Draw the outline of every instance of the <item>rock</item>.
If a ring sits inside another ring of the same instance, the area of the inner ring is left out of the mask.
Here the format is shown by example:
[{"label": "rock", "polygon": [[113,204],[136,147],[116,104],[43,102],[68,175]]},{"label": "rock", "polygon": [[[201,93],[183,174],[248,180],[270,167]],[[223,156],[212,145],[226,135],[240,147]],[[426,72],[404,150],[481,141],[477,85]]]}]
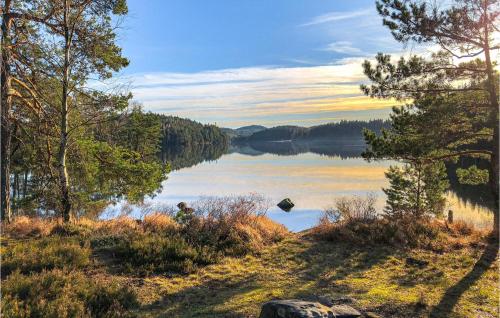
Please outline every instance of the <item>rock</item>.
[{"label": "rock", "polygon": [[362,315],[360,312],[353,308],[347,305],[335,305],[330,307],[334,314],[334,317],[337,318],[341,317],[344,318],[352,318],[361,317]]},{"label": "rock", "polygon": [[186,202],[181,202],[177,204],[177,207],[181,210],[185,210],[188,206]]},{"label": "rock", "polygon": [[321,304],[317,302],[313,302],[291,299],[293,300],[275,300],[265,303],[262,308],[259,318],[310,318],[314,317],[321,318],[319,317],[332,318],[353,318],[362,317],[361,313],[353,308],[346,305],[337,305],[330,307]]},{"label": "rock", "polygon": [[289,198],[285,198],[287,199],[284,199],[276,205],[284,211],[287,212],[289,212],[294,206],[293,202]]},{"label": "rock", "polygon": [[426,267],[429,263],[428,261],[416,259],[411,257],[407,257],[406,260],[406,265],[411,266],[416,266],[420,268],[422,268]]},{"label": "rock", "polygon": [[320,296],[316,296],[314,300],[316,300],[323,305],[330,307],[336,305],[348,304],[352,304],[356,302],[354,298],[346,296],[339,297],[335,298],[328,296],[318,295]]}]

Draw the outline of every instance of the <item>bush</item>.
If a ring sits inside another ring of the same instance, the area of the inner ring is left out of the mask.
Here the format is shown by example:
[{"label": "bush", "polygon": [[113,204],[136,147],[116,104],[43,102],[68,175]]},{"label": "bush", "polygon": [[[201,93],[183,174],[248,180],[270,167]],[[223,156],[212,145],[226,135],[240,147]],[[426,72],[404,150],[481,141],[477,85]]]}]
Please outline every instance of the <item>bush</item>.
[{"label": "bush", "polygon": [[198,201],[195,205],[195,214],[199,216],[194,218],[183,228],[183,233],[188,241],[200,245],[209,245],[226,255],[240,256],[250,252],[259,252],[264,246],[281,240],[289,233],[284,226],[273,221],[264,215],[268,208],[268,202],[261,196],[253,194],[247,196],[208,198]]},{"label": "bush", "polygon": [[343,222],[366,221],[370,221],[377,218],[377,212],[375,208],[376,196],[369,194],[365,197],[356,196],[350,197],[341,197],[336,200],[335,204],[335,208],[326,208],[324,217],[331,222]]},{"label": "bush", "polygon": [[7,275],[16,270],[23,272],[21,273],[39,272],[43,270],[48,270],[56,268],[69,268],[74,269],[81,268],[89,264],[91,252],[89,247],[82,247],[78,241],[74,239],[55,237],[47,237],[42,239],[16,242],[2,248],[2,265],[1,270],[3,275]]},{"label": "bush", "polygon": [[175,222],[173,218],[166,214],[162,213],[154,212],[156,213],[149,214],[145,216],[142,222],[143,228],[146,231],[154,232],[159,233],[173,233],[177,232],[179,228],[179,223]]},{"label": "bush", "polygon": [[93,232],[96,226],[94,224],[86,222],[73,222],[71,223],[60,223],[55,225],[52,229],[50,233],[52,235],[68,236],[72,236],[89,237]]},{"label": "bush", "polygon": [[117,235],[134,233],[140,231],[140,224],[138,221],[126,216],[122,216],[117,218],[98,222],[98,226],[96,228],[98,234],[109,235]]},{"label": "bush", "polygon": [[2,317],[8,318],[41,317],[133,317],[128,311],[138,305],[136,295],[126,287],[122,287],[115,282],[102,282],[90,280],[87,276],[80,272],[68,272],[60,270],[53,270],[27,276],[17,272],[9,276],[2,284]]},{"label": "bush", "polygon": [[113,253],[119,260],[125,270],[131,272],[142,274],[147,274],[165,272],[177,272],[188,273],[193,271],[200,265],[208,265],[217,261],[219,255],[208,246],[194,246],[186,242],[186,240],[179,236],[175,236],[169,237],[156,234],[140,234],[134,236],[122,237],[114,248]]},{"label": "bush", "polygon": [[5,234],[15,238],[32,237],[36,237],[47,236],[52,230],[52,229],[57,223],[50,220],[45,220],[38,218],[30,218],[25,216],[21,216],[15,218],[11,223],[5,224],[4,228]]}]

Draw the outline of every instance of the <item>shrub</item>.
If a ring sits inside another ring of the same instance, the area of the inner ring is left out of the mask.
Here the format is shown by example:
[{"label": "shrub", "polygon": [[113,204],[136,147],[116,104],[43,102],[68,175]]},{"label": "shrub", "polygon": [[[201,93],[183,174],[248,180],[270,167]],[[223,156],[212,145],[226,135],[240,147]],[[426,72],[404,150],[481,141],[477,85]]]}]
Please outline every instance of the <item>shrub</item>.
[{"label": "shrub", "polygon": [[132,233],[136,232],[140,229],[138,221],[131,218],[127,216],[123,216],[109,220],[101,221],[99,222],[96,230],[101,234],[107,234],[107,235],[111,234],[115,235]]},{"label": "shrub", "polygon": [[155,213],[149,214],[145,216],[142,222],[143,230],[147,231],[159,233],[173,233],[177,232],[179,228],[179,224],[174,221],[173,218],[166,214],[157,212]]},{"label": "shrub", "polygon": [[52,229],[50,233],[51,235],[70,236],[77,236],[86,237],[90,236],[93,232],[96,226],[93,224],[86,222],[72,222],[68,223],[59,223],[55,225]]},{"label": "shrub", "polygon": [[76,239],[72,239],[56,237],[47,237],[36,240],[23,241],[12,243],[4,248],[2,252],[2,265],[1,270],[3,275],[7,275],[13,271],[18,270],[23,273],[38,272],[55,268],[63,268],[65,267],[73,269],[81,268],[89,264],[91,252],[89,247],[82,247]]},{"label": "shrub", "polygon": [[333,222],[342,222],[365,221],[370,221],[377,218],[377,212],[375,208],[376,198],[373,194],[369,194],[365,197],[358,196],[348,197],[341,197],[336,200],[335,204],[335,208],[329,208],[325,210],[325,216],[328,221]]},{"label": "shrub", "polygon": [[21,216],[15,218],[12,222],[4,226],[5,234],[15,238],[32,237],[36,237],[45,236],[49,234],[52,230],[56,223],[50,220],[46,220],[38,218],[30,218],[25,216]]},{"label": "shrub", "polygon": [[193,271],[200,265],[205,265],[215,263],[218,259],[218,254],[213,251],[209,246],[195,246],[186,242],[186,240],[179,236],[164,236],[156,234],[140,234],[132,236],[123,237],[119,240],[113,251],[125,270],[141,274],[145,274],[165,272],[179,272],[188,273]]},{"label": "shrub", "polygon": [[271,220],[265,216],[268,206],[268,202],[261,196],[252,194],[247,196],[208,198],[198,201],[195,205],[195,214],[199,216],[192,218],[188,224],[183,228],[183,233],[189,241],[199,245],[208,245],[213,247],[224,254],[238,256],[251,252],[259,252],[266,244],[270,244],[278,241],[284,238],[288,233],[285,227]]},{"label": "shrub", "polygon": [[138,305],[136,295],[126,287],[122,287],[115,282],[102,282],[91,280],[81,272],[68,272],[60,270],[53,270],[27,276],[17,272],[9,276],[2,284],[2,317],[8,318],[39,317],[133,317],[128,311]]}]

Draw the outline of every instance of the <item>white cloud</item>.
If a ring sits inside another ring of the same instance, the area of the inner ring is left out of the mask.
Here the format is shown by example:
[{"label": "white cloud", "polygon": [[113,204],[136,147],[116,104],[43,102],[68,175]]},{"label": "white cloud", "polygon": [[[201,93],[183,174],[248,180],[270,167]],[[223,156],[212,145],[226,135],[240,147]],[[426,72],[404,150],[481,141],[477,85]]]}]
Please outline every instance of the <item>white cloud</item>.
[{"label": "white cloud", "polygon": [[363,55],[364,53],[359,49],[355,47],[354,47],[352,43],[348,41],[337,41],[339,42],[334,42],[329,44],[324,50],[343,54],[356,55]]},{"label": "white cloud", "polygon": [[344,20],[350,19],[363,16],[369,15],[373,13],[373,9],[363,9],[355,11],[337,12],[332,12],[322,15],[315,17],[310,21],[301,25],[302,26],[310,26],[315,25]]},{"label": "white cloud", "polygon": [[359,84],[366,80],[362,72],[362,58],[350,58],[333,65],[294,67],[276,67],[268,66],[218,70],[193,73],[163,73],[137,74],[120,78],[112,84],[129,85],[135,99],[143,104],[146,110],[190,118],[207,123],[217,122],[220,126],[236,126],[248,123],[265,123],[272,125],[291,123],[299,123],[302,118],[306,123],[323,122],[335,115],[334,112],[385,110],[394,103],[385,101],[375,101],[363,96],[360,91]]}]

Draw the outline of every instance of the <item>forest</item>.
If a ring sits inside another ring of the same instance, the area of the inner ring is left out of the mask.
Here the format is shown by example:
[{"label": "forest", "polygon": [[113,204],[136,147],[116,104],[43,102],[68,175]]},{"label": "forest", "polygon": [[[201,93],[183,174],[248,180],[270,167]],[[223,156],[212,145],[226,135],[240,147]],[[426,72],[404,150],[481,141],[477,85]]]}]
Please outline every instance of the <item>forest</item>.
[{"label": "forest", "polygon": [[233,142],[240,143],[246,142],[269,141],[280,141],[284,140],[305,141],[334,141],[338,139],[347,138],[355,140],[363,140],[363,130],[366,129],[373,131],[379,132],[384,128],[390,128],[390,122],[386,120],[352,121],[343,120],[337,123],[330,123],[311,127],[289,126],[279,126],[257,131],[248,136],[241,136],[233,138]]},{"label": "forest", "polygon": [[[128,85],[115,79],[132,61],[125,56],[119,36],[121,22],[129,13],[127,0],[1,0],[1,67],[0,272],[2,317],[250,317],[271,318],[354,317],[495,317],[499,315],[499,76],[498,67],[500,2],[496,0],[375,0],[370,11],[395,43],[408,50],[406,54],[368,53],[352,47],[350,41],[339,41],[308,52],[338,53],[336,62],[324,66],[359,60],[355,95],[342,91],[356,78],[346,66],[338,83],[319,70],[320,85],[343,92],[337,96],[392,104],[388,118],[337,122],[310,127],[294,126],[294,119],[271,129],[257,124],[232,130],[148,110],[155,107],[145,95],[154,95],[158,84],[166,83],[168,96],[161,103],[188,102],[194,114],[219,112],[219,117],[232,123],[250,122],[248,118],[278,119],[276,101],[239,100],[245,83],[261,94],[274,90],[267,86],[270,78],[286,88],[290,102],[308,99],[310,85],[297,84],[297,77],[309,78],[318,68],[301,59],[292,67],[295,77],[285,82],[282,67],[251,67],[251,76],[240,70],[207,71],[176,73],[174,67],[166,72],[137,78],[154,84],[134,87],[144,101],[136,101]],[[447,202],[449,195],[472,189],[466,193],[479,199],[485,191],[492,205],[486,213],[487,228],[460,218]],[[307,27],[355,19],[353,26],[364,33],[368,9],[349,12],[338,11],[353,4],[347,2],[296,27],[302,34]],[[198,14],[211,23],[220,22],[199,3],[188,7],[184,28],[194,23]],[[177,54],[179,63],[192,52],[207,52],[199,46],[204,34],[196,32],[191,38],[199,42],[185,50],[174,50],[178,43],[167,43]],[[279,195],[278,204],[256,190],[242,195],[240,189],[250,182]],[[301,225],[314,216],[315,225],[294,232],[282,224],[294,218]],[[216,160],[225,154],[226,168],[239,173],[232,177],[213,162],[193,169],[204,160]],[[230,92],[225,102],[215,108],[204,104],[222,98],[210,90],[214,87]],[[201,195],[215,190],[218,195],[203,195],[191,201],[202,172],[206,176]],[[154,198],[168,198],[175,178],[181,193],[174,204]],[[238,56],[253,53],[257,46],[218,50]],[[315,212],[298,200],[313,204],[326,197],[332,202]],[[288,28],[272,15],[273,32],[257,32],[259,37]],[[325,110],[342,104],[334,102],[316,111],[322,123],[327,121]],[[232,103],[248,112],[246,120],[235,118]],[[177,31],[163,25],[147,31],[156,34]],[[237,20],[241,7],[231,7],[231,23]],[[242,146],[251,156],[237,153],[231,142]],[[102,215],[107,208],[116,208],[119,214],[109,217]],[[294,116],[308,110],[289,104]],[[291,13],[279,6],[270,11],[282,15]],[[368,190],[376,183],[382,200]],[[190,63],[211,60],[194,54]],[[249,25],[253,27],[264,18],[257,14]],[[143,15],[139,24],[154,18]],[[461,190],[450,193],[450,183]],[[387,44],[370,34],[370,40]],[[164,12],[171,8],[162,0]],[[389,44],[383,51],[393,52]]]}]

